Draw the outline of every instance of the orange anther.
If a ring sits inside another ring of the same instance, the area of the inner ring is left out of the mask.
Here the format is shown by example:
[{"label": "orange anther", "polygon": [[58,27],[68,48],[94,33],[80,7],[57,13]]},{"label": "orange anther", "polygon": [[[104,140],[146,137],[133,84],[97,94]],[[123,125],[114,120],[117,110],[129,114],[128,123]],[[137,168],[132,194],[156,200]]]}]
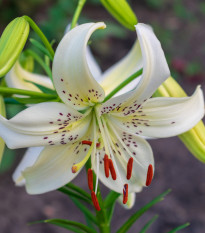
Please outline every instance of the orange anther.
[{"label": "orange anther", "polygon": [[109,161],[109,167],[111,174],[113,180],[116,180],[117,176],[116,177],[116,172],[114,167],[113,162],[110,158]]},{"label": "orange anther", "polygon": [[123,190],[123,204],[126,204],[128,200],[128,184],[125,184]]},{"label": "orange anther", "polygon": [[148,167],[147,173],[146,186],[149,186],[151,184],[153,177],[153,166],[150,164]]},{"label": "orange anther", "polygon": [[93,173],[92,169],[89,168],[87,173],[88,181],[88,186],[91,191],[93,191]]},{"label": "orange anther", "polygon": [[108,179],[109,175],[109,159],[107,154],[105,154],[104,159],[104,167],[105,175]]},{"label": "orange anther", "polygon": [[72,168],[72,173],[76,173],[77,171],[77,166],[73,165]]},{"label": "orange anther", "polygon": [[131,178],[133,165],[133,158],[131,157],[128,162],[127,165],[127,179],[129,180]]},{"label": "orange anther", "polygon": [[99,205],[99,203],[96,195],[94,191],[92,191],[91,194],[92,201],[94,206],[97,211],[100,211],[101,209]]}]

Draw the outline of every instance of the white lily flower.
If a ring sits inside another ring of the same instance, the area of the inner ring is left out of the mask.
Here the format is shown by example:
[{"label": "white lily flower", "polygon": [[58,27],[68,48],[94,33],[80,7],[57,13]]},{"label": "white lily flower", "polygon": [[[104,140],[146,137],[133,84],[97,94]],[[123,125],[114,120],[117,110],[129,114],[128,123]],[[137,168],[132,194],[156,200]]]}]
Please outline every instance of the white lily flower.
[{"label": "white lily flower", "polygon": [[[93,76],[87,61],[86,49],[87,43],[92,33],[97,29],[105,27],[104,23],[88,23],[76,27],[66,34],[57,48],[53,64],[53,78],[56,91],[64,103],[49,102],[37,104],[21,112],[10,120],[0,117],[0,135],[10,148],[14,148],[44,146],[35,163],[23,170],[22,175],[26,182],[26,189],[31,194],[40,194],[59,188],[72,180],[79,172],[91,155],[92,167],[100,180],[111,189],[117,192],[123,193],[124,203],[128,198],[128,193],[140,191],[142,187],[150,184],[153,176],[154,162],[151,146],[140,136],[159,137],[168,137],[178,135],[192,128],[204,115],[204,103],[203,94],[199,86],[191,97],[179,98],[155,98],[149,99],[160,84],[164,82],[170,75],[169,69],[161,45],[150,27],[139,23],[136,27],[138,39],[130,53],[110,70],[103,75],[103,80],[100,86]],[[137,86],[133,90],[102,103],[106,94],[110,93],[118,84],[143,66],[143,73]]]},{"label": "white lily flower", "polygon": [[8,87],[21,89],[40,92],[42,91],[36,86],[31,82],[33,82],[35,83],[51,89],[54,89],[51,79],[49,77],[42,75],[36,74],[29,72],[26,70],[20,65],[19,61],[17,61],[9,72],[6,74],[5,79],[6,83]]}]

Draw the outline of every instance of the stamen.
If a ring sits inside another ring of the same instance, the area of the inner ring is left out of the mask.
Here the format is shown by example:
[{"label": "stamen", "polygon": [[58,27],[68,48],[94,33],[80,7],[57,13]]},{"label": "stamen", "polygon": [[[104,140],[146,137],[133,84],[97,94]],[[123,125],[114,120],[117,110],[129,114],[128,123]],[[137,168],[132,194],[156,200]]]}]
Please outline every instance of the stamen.
[{"label": "stamen", "polygon": [[91,194],[92,201],[94,206],[97,211],[100,211],[101,209],[99,205],[99,203],[96,195],[94,191],[92,191]]},{"label": "stamen", "polygon": [[126,204],[128,200],[128,184],[125,184],[123,190],[123,204]]},{"label": "stamen", "polygon": [[108,179],[109,175],[109,159],[107,154],[105,154],[104,159],[104,167],[105,175]]},{"label": "stamen", "polygon": [[93,174],[92,169],[89,168],[87,173],[88,181],[88,186],[91,191],[93,191]]},{"label": "stamen", "polygon": [[146,182],[146,186],[149,186],[151,184],[153,177],[153,167],[151,164],[148,166],[147,177]]},{"label": "stamen", "polygon": [[113,162],[110,158],[109,160],[109,167],[113,181],[114,179],[115,181],[117,177],[116,172],[114,167]]},{"label": "stamen", "polygon": [[91,144],[91,147],[89,149],[87,154],[82,161],[78,163],[73,165],[72,168],[72,173],[77,173],[75,172],[79,171],[79,169],[81,169],[85,164],[89,158],[91,154],[94,147],[94,144]]},{"label": "stamen", "polygon": [[83,141],[82,142],[83,145],[87,145],[91,146],[92,144],[92,142],[90,141],[85,140]]},{"label": "stamen", "polygon": [[[91,141],[83,140],[82,143],[83,145],[87,145],[91,146],[92,144],[92,142]],[[96,143],[96,147],[100,147],[100,143]]]},{"label": "stamen", "polygon": [[133,158],[131,157],[128,162],[127,165],[127,179],[129,180],[131,178],[133,165]]}]

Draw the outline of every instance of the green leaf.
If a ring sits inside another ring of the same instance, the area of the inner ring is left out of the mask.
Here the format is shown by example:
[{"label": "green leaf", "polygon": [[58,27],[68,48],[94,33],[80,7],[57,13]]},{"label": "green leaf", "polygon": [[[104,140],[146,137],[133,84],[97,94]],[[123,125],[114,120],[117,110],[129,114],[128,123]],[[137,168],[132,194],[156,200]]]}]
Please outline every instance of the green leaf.
[{"label": "green leaf", "polygon": [[52,73],[50,68],[38,54],[33,51],[28,49],[29,50],[24,51],[25,54],[28,55],[32,56],[39,64],[44,70],[46,73],[51,79],[52,80],[53,80],[52,77]]},{"label": "green leaf", "polygon": [[137,219],[139,218],[148,210],[154,205],[163,200],[164,198],[171,190],[170,189],[168,190],[157,197],[150,202],[135,213],[128,219],[116,233],[124,233],[128,231],[130,227],[134,224]]},{"label": "green leaf", "polygon": [[58,96],[44,93],[42,93],[34,91],[25,90],[16,88],[2,87],[0,87],[0,94],[6,94],[8,96],[10,94],[15,94],[28,96],[33,97],[37,97],[47,99],[53,99],[58,98],[56,97]]},{"label": "green leaf", "polygon": [[46,87],[42,85],[36,83],[32,81],[24,80],[27,82],[31,83],[41,90],[43,93],[55,95],[57,96],[58,95],[56,91]]},{"label": "green leaf", "polygon": [[61,219],[48,219],[50,220],[45,220],[41,222],[48,223],[59,226],[63,228],[68,229],[70,230],[70,226],[74,226],[79,229],[82,230],[87,233],[96,233],[96,231],[90,228],[83,224],[77,222]]},{"label": "green leaf", "polygon": [[30,41],[34,46],[38,48],[41,52],[45,54],[49,57],[52,62],[53,60],[53,58],[49,52],[41,43],[36,40],[32,38],[31,37]]},{"label": "green leaf", "polygon": [[191,224],[189,223],[187,223],[185,224],[175,228],[172,230],[167,233],[174,233],[187,227]]},{"label": "green leaf", "polygon": [[67,187],[73,190],[86,197],[90,200],[91,200],[91,198],[90,194],[89,194],[85,191],[79,187],[73,184],[74,183],[69,183],[65,185],[67,186],[65,187]]},{"label": "green leaf", "polygon": [[23,17],[19,17],[10,22],[9,24],[4,31],[0,39],[0,77],[2,77],[7,73],[8,73],[18,58],[20,54],[23,49],[28,37],[29,33],[29,25]]},{"label": "green leaf", "polygon": [[134,25],[136,25],[138,22],[137,18],[135,14],[132,10],[132,9],[129,5],[126,0],[100,0],[102,4],[113,17],[120,23],[127,28],[133,31],[135,30]]},{"label": "green leaf", "polygon": [[14,97],[12,98],[22,104],[35,104],[49,101],[49,102],[53,100],[51,99],[47,100],[44,98],[38,98],[34,97],[28,98]]},{"label": "green leaf", "polygon": [[74,197],[84,201],[90,204],[92,203],[91,199],[89,199],[86,197],[77,193],[72,191],[65,187],[62,187],[58,189],[59,191],[71,197]]},{"label": "green leaf", "polygon": [[145,225],[140,231],[139,233],[146,233],[150,226],[157,220],[158,216],[159,215],[155,215],[152,219],[148,221]]},{"label": "green leaf", "polygon": [[111,222],[114,211],[116,203],[117,202],[113,202],[113,203],[109,209],[107,210],[108,220],[109,224]]},{"label": "green leaf", "polygon": [[107,208],[112,206],[112,205],[118,198],[121,194],[119,193],[117,193],[113,191],[111,191],[107,196],[104,202],[104,207]]},{"label": "green leaf", "polygon": [[70,197],[71,199],[74,203],[84,214],[87,218],[97,225],[98,224],[97,221],[96,217],[92,214],[88,208],[86,207],[80,202],[75,198],[74,197]]}]

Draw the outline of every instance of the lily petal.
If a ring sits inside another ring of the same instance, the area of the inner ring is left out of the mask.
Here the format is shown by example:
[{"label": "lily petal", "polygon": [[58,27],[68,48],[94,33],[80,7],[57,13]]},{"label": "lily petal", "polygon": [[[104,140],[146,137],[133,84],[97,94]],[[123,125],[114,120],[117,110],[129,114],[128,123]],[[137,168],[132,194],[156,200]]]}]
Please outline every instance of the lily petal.
[{"label": "lily petal", "polygon": [[[141,69],[143,65],[142,58],[141,50],[140,45],[138,40],[134,45],[130,52],[122,59],[117,63],[107,70],[102,76],[102,80],[100,83],[103,88],[105,91],[106,95],[107,95],[115,88],[124,81],[131,75]],[[133,81],[131,86],[130,87],[132,88],[127,89],[127,87],[123,90],[124,92],[132,90],[136,85],[139,81],[139,78]]]},{"label": "lily petal", "polygon": [[[104,113],[112,111],[115,109],[120,115],[124,114],[129,115],[129,110],[124,107],[131,107],[136,110],[136,106],[142,105],[145,101],[151,97],[154,92],[158,87],[162,83],[170,76],[170,72],[167,64],[165,56],[160,43],[153,31],[148,25],[138,23],[136,26],[136,29],[141,50],[143,65],[143,73],[140,81],[137,86],[134,90],[119,96],[113,98],[104,103],[102,107],[108,109],[105,111],[101,111]],[[115,106],[113,109],[113,104]]]},{"label": "lily petal", "polygon": [[77,176],[81,169],[77,173],[72,173],[72,169],[71,169],[74,164],[79,162],[83,159],[85,155],[84,148],[80,142],[77,142],[71,145],[65,145],[50,147],[45,147],[41,153],[37,160],[33,166],[26,169],[22,174],[26,181],[26,189],[29,194],[39,194],[58,189],[63,186],[69,182]]},{"label": "lily petal", "polygon": [[31,167],[35,163],[41,152],[44,148],[45,147],[30,147],[26,152],[18,166],[15,170],[12,177],[13,179],[13,180],[17,186],[21,186],[25,184],[25,180],[21,173],[28,167]]},{"label": "lily petal", "polygon": [[[117,192],[121,193],[123,192],[124,184],[128,184],[128,193],[135,192],[139,192],[146,183],[148,165],[149,167],[150,163],[154,167],[154,162],[152,150],[150,146],[144,139],[133,134],[128,134],[120,129],[111,125],[109,122],[110,130],[110,134],[112,138],[112,154],[113,154],[111,158],[113,162],[117,177],[116,181],[112,179],[111,175],[106,179],[104,168],[104,163],[103,161],[105,153],[103,149],[100,151],[98,153],[100,163],[99,166],[99,171],[98,175],[101,182],[109,188]],[[127,174],[127,164],[130,157],[134,158],[133,165],[131,180],[127,180],[126,176]],[[97,173],[97,164],[95,164],[94,167],[95,172]]]},{"label": "lily petal", "polygon": [[68,105],[78,110],[82,110],[91,105],[91,107],[94,103],[102,101],[104,98],[104,91],[94,78],[91,73],[86,58],[86,49],[87,43],[92,33],[97,29],[101,29],[105,28],[104,23],[88,23],[76,27],[66,34],[61,41],[56,51],[53,64],[53,77],[55,86],[58,93],[61,99]]},{"label": "lily petal", "polygon": [[112,123],[129,132],[135,133],[141,135],[139,136],[156,137],[161,138],[175,136],[183,133],[187,131],[193,127],[203,118],[204,114],[204,101],[203,92],[199,86],[191,97],[178,98],[160,97],[153,98],[148,100],[138,111],[128,118],[129,117],[122,117],[110,116],[109,118],[112,122]]},{"label": "lily petal", "polygon": [[4,140],[9,148],[18,148],[34,146],[59,145],[60,144],[72,143],[77,140],[85,134],[89,127],[91,119],[86,113],[82,114],[71,108],[61,103],[51,102],[43,103],[37,104],[21,112],[14,117],[12,119],[8,120],[0,116],[0,135]]},{"label": "lily petal", "polygon": [[31,83],[29,82],[34,82],[41,85],[51,89],[54,89],[52,82],[49,77],[48,77],[41,75],[31,73],[22,68],[19,62],[16,62],[12,69],[7,74],[5,77],[6,82],[9,87],[28,90],[33,91],[41,92],[41,91],[38,87]]},{"label": "lily petal", "polygon": [[134,206],[136,197],[136,193],[129,193],[128,198],[128,200],[126,204],[123,204],[123,195],[120,195],[118,199],[119,204],[121,205],[126,209],[130,209]]}]

